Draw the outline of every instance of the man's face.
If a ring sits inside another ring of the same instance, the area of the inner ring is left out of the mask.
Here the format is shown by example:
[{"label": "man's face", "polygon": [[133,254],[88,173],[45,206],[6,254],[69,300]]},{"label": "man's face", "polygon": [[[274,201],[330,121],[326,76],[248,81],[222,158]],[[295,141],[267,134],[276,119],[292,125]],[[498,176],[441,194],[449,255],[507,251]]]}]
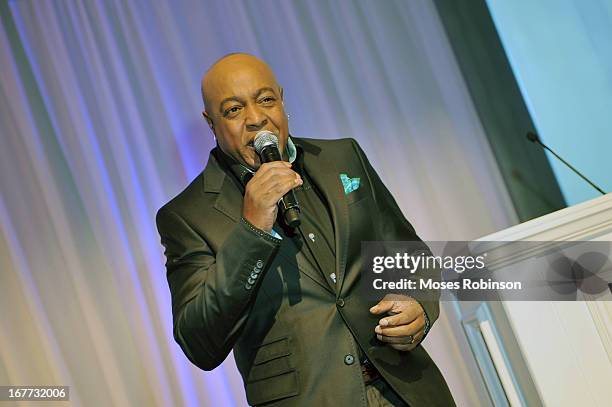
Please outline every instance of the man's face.
[{"label": "man's face", "polygon": [[253,145],[255,135],[262,130],[267,130],[276,134],[279,140],[279,147],[283,152],[288,138],[288,122],[282,101],[282,90],[278,85],[271,70],[262,62],[252,57],[230,57],[228,61],[222,61],[211,69],[204,80],[206,99],[206,111],[204,115],[216,137],[219,147],[227,154],[240,163],[256,170],[262,165]]}]

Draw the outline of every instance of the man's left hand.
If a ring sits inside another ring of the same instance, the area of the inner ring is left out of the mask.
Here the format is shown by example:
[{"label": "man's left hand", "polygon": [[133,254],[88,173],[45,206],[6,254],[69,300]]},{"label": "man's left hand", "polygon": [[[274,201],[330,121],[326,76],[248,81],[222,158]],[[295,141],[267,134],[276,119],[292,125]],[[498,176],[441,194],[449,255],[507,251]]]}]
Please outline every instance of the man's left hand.
[{"label": "man's left hand", "polygon": [[396,294],[388,294],[376,305],[370,309],[370,313],[378,315],[384,314],[388,315],[381,319],[375,329],[375,333],[380,341],[388,343],[392,348],[402,351],[410,351],[416,347],[423,338],[426,323],[424,310],[418,302],[410,297]]}]

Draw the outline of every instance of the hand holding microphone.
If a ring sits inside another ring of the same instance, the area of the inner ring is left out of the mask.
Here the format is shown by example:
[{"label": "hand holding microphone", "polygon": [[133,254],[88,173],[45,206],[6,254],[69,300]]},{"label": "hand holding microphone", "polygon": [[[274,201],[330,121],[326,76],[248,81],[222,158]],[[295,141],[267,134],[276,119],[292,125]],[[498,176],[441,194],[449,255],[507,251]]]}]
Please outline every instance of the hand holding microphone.
[{"label": "hand holding microphone", "polygon": [[291,164],[282,160],[278,146],[278,139],[271,131],[259,131],[254,139],[255,148],[261,159],[262,164],[251,180],[246,185],[242,214],[245,219],[258,228],[270,233],[276,219],[279,207],[287,224],[292,227],[299,226],[299,206],[292,189],[303,184],[301,177],[291,169]]}]

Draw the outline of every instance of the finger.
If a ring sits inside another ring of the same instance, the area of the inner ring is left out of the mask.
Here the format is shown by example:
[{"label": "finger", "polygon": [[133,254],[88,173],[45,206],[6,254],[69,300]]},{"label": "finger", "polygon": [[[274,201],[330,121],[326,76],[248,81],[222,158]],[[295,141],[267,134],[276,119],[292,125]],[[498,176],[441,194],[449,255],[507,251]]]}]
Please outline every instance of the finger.
[{"label": "finger", "polygon": [[300,178],[295,178],[292,176],[288,177],[284,177],[283,179],[278,179],[276,185],[274,189],[280,195],[279,199],[283,196],[290,190],[298,186],[303,184],[303,180]]},{"label": "finger", "polygon": [[375,327],[375,332],[382,335],[389,336],[402,336],[415,335],[419,332],[424,329],[425,324],[420,321],[416,321],[410,324],[394,327],[382,327],[379,325]]},{"label": "finger", "polygon": [[302,178],[296,173],[288,169],[288,171],[282,171],[277,169],[257,178],[254,177],[247,185],[251,193],[259,193],[263,194],[278,188],[283,184],[287,184],[289,189],[303,184]]},{"label": "finger", "polygon": [[293,164],[287,161],[282,160],[280,161],[273,161],[267,162],[262,164],[259,169],[262,170],[267,168],[282,167],[291,167],[292,165]]},{"label": "finger", "polygon": [[260,173],[256,173],[252,180],[262,185],[279,180],[286,179],[301,179],[301,176],[296,172],[289,168],[282,168],[276,167],[268,170],[268,171]]},{"label": "finger", "polygon": [[401,351],[410,351],[417,347],[420,343],[423,337],[423,333],[420,333],[413,337],[413,341],[414,342],[405,344],[406,343],[390,344],[388,345],[394,349]]},{"label": "finger", "polygon": [[404,351],[408,351],[412,350],[418,346],[423,338],[425,332],[421,331],[412,337],[390,337],[382,335],[377,335],[377,338],[382,342],[388,343],[392,348],[397,350]]},{"label": "finger", "polygon": [[416,301],[414,299],[408,296],[397,294],[387,294],[379,303],[370,309],[370,312],[374,314],[379,314],[384,312],[397,313],[401,311],[403,305],[407,303],[411,303]]},{"label": "finger", "polygon": [[263,163],[256,172],[256,174],[261,173],[265,173],[273,169],[286,169],[291,168],[292,164],[285,161],[273,161],[271,162]]},{"label": "finger", "polygon": [[414,321],[423,315],[422,307],[416,303],[404,303],[399,305],[401,309],[399,313],[381,319],[378,323],[382,326],[395,326],[404,325],[410,323]]},{"label": "finger", "polygon": [[391,300],[381,300],[378,304],[370,308],[370,312],[374,314],[380,314],[391,311],[395,305],[395,301]]},{"label": "finger", "polygon": [[270,167],[263,167],[255,173],[254,178],[256,177],[259,179],[266,179],[270,177],[280,176],[284,175],[293,174],[294,176],[299,175],[293,169],[287,166],[283,165],[279,163],[269,163],[274,165]]},{"label": "finger", "polygon": [[288,191],[304,183],[301,179],[290,178],[290,179],[279,180],[275,180],[267,184],[261,192],[265,197],[266,201],[272,204],[276,204]]},{"label": "finger", "polygon": [[377,339],[383,342],[396,345],[412,345],[411,341],[414,341],[414,337],[406,336],[402,336],[398,337],[381,335],[377,335]]},{"label": "finger", "polygon": [[285,184],[296,184],[300,181],[303,181],[299,174],[292,172],[287,172],[285,173],[275,173],[265,177],[258,182],[258,187],[263,190],[276,188]]}]

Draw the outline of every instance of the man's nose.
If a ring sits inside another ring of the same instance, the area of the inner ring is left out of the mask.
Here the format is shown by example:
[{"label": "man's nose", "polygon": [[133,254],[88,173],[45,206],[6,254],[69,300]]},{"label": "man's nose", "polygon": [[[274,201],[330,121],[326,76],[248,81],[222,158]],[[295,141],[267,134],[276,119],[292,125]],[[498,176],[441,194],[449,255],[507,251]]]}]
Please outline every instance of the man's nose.
[{"label": "man's nose", "polygon": [[247,106],[246,111],[246,126],[248,131],[257,131],[264,127],[268,122],[266,117],[260,109],[255,106]]}]

